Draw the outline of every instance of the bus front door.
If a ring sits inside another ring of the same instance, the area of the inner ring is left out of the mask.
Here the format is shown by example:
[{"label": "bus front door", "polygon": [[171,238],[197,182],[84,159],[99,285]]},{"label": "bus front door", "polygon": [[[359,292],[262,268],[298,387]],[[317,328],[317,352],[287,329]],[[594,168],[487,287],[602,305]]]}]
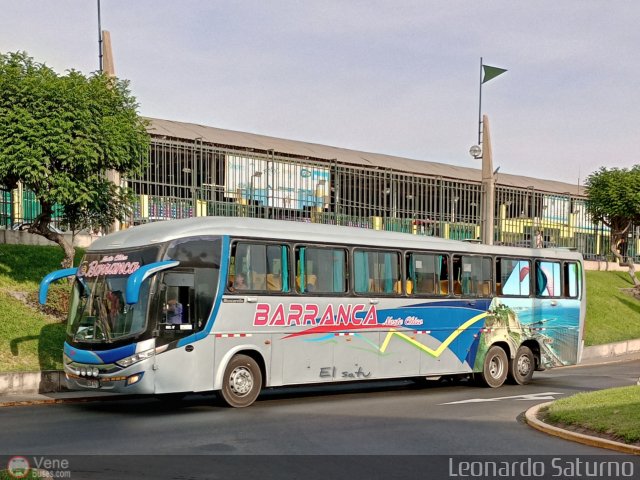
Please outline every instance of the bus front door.
[{"label": "bus front door", "polygon": [[[155,371],[155,389],[157,394],[193,391],[196,387],[194,382],[195,378],[196,359],[203,348],[203,341],[195,342],[189,342],[187,337],[192,335],[198,330],[198,321],[196,317],[196,298],[194,284],[194,276],[192,272],[181,272],[171,271],[163,274],[160,282],[158,296],[160,304],[158,311],[158,338],[157,343],[160,347],[156,356]],[[166,344],[166,350],[163,349]]]}]

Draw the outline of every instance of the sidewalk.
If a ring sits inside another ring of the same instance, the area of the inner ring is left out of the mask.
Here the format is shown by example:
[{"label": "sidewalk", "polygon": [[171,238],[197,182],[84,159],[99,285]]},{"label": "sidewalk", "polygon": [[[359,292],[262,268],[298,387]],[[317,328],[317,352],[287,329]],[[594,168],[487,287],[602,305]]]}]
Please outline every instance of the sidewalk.
[{"label": "sidewalk", "polygon": [[25,406],[36,405],[62,403],[82,403],[86,402],[112,400],[128,398],[133,398],[130,395],[101,392],[83,391],[64,391],[62,392],[40,393],[6,394],[0,395],[0,408],[5,407]]}]

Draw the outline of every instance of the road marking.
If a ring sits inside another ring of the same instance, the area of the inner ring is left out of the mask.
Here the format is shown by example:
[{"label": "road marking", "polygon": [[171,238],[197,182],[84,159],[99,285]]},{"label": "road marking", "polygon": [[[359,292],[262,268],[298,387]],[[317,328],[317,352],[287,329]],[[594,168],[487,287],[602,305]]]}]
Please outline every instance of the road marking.
[{"label": "road marking", "polygon": [[477,398],[459,401],[443,403],[438,405],[448,405],[459,404],[472,403],[495,402],[503,400],[534,401],[549,400],[553,400],[555,399],[554,395],[561,395],[564,393],[558,392],[545,392],[541,393],[529,394],[521,395],[500,397],[490,398]]}]

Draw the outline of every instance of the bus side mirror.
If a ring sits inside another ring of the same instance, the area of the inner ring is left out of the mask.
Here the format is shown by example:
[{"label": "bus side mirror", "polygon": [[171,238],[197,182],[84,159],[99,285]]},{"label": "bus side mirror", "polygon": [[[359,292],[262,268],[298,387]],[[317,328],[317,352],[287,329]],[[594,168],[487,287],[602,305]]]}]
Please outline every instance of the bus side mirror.
[{"label": "bus side mirror", "polygon": [[44,277],[40,284],[39,291],[39,303],[43,305],[46,304],[47,295],[49,286],[52,282],[62,278],[73,276],[77,274],[78,268],[70,268],[58,270],[50,273]]},{"label": "bus side mirror", "polygon": [[156,262],[143,266],[130,275],[127,281],[125,293],[125,300],[127,304],[132,305],[138,303],[141,285],[148,277],[160,271],[178,266],[180,262],[171,260]]}]

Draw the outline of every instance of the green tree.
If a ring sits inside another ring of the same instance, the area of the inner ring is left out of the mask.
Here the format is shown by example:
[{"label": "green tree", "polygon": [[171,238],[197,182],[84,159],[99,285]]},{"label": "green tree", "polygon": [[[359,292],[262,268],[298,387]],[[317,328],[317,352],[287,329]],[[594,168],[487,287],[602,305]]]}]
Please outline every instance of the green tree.
[{"label": "green tree", "polygon": [[107,178],[107,171],[115,171],[125,176],[133,176],[140,172],[148,156],[149,137],[146,131],[146,122],[137,113],[138,106],[128,87],[128,82],[96,73],[86,76],[73,69],[61,75],[22,52],[0,54],[0,185],[13,189],[20,181],[24,188],[33,191],[41,207],[41,212],[28,230],[59,244],[65,252],[64,267],[73,265],[74,247],[65,237],[49,229],[54,205],[60,205],[63,210],[63,220],[73,231],[87,227],[107,227],[117,220],[123,221],[128,211],[132,195],[128,189],[117,186]]},{"label": "green tree", "polygon": [[634,226],[640,226],[640,165],[636,165],[630,169],[607,168],[603,167],[588,177],[586,182],[588,198],[587,208],[595,222],[601,222],[610,227],[612,240],[611,245],[611,251],[618,260],[620,265],[627,266],[636,288],[640,289],[640,282],[635,273],[633,258],[629,257],[625,260],[620,252],[622,244],[628,239],[628,234]]}]

